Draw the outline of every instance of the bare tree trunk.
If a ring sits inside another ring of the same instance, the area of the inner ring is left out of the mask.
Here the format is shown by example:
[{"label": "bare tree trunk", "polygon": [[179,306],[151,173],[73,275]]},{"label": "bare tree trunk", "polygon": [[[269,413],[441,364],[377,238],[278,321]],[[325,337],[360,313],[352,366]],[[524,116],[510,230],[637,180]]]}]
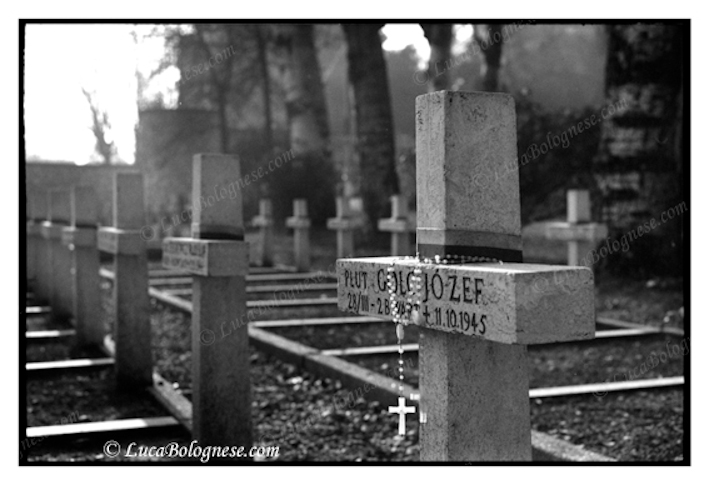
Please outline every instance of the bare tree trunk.
[{"label": "bare tree trunk", "polygon": [[[654,24],[656,25],[617,25],[609,27],[608,57],[606,79],[606,104],[603,109],[610,115],[603,120],[599,153],[596,159],[596,178],[602,202],[602,218],[611,225],[612,234],[620,236],[656,218],[659,222],[662,213],[682,202],[681,176],[683,160],[680,146],[682,135],[682,83],[683,32],[679,26]],[[660,225],[641,238],[632,242],[631,249],[614,253],[615,261],[643,271],[681,271],[681,216]]]},{"label": "bare tree trunk", "polygon": [[395,164],[395,148],[393,122],[386,66],[379,35],[382,24],[342,24],[348,46],[349,78],[354,90],[357,134],[357,151],[360,162],[363,183],[361,189],[365,208],[370,224],[376,224],[377,220],[385,215],[388,197],[399,190]]},{"label": "bare tree trunk", "polygon": [[92,115],[92,124],[91,129],[96,140],[95,147],[96,152],[101,156],[104,165],[109,165],[113,163],[113,158],[116,152],[115,146],[113,142],[108,142],[106,136],[111,127],[107,111],[101,111],[94,97],[94,95],[82,87],[82,91],[89,105]]},{"label": "bare tree trunk", "polygon": [[273,136],[272,125],[271,102],[271,92],[270,79],[268,67],[268,61],[267,40],[264,34],[262,25],[255,25],[254,29],[258,53],[258,60],[262,81],[262,90],[264,117],[264,140],[269,156],[273,153]]},{"label": "bare tree trunk", "polygon": [[499,81],[499,74],[503,45],[502,24],[489,24],[487,27],[487,34],[481,33],[482,25],[474,25],[474,37],[480,48],[485,60],[485,69],[483,75],[483,91],[495,92],[500,90]]},{"label": "bare tree trunk", "polygon": [[297,155],[313,153],[329,156],[329,131],[324,91],[319,64],[314,43],[313,24],[297,24],[293,25],[276,25],[276,43],[282,53],[284,82],[286,97],[286,108],[290,125],[290,137],[291,147]]},{"label": "bare tree trunk", "polygon": [[[227,112],[231,85],[232,65],[231,58],[227,58],[226,62],[219,69],[213,68],[208,70],[211,77],[211,84],[214,89],[214,99],[218,113],[221,148],[222,153],[229,153],[230,149],[230,139]],[[200,48],[203,50],[206,60],[210,60],[213,54],[210,47],[210,43],[208,27],[197,24],[195,27]],[[228,40],[232,38],[232,33],[228,27],[226,33]]]},{"label": "bare tree trunk", "polygon": [[429,23],[420,24],[429,43],[431,51],[428,67],[428,83],[430,91],[446,90],[450,88],[450,70],[453,66],[453,62],[451,50],[453,35],[453,24],[445,23],[430,24]]}]

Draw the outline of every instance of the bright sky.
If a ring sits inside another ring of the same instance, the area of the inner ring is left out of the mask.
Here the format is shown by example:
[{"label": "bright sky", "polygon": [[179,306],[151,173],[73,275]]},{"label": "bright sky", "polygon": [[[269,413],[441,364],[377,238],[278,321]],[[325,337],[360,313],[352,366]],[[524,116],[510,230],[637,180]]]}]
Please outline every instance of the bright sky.
[{"label": "bright sky", "polygon": [[[101,25],[69,24],[27,25],[25,44],[25,95],[24,99],[26,152],[28,157],[56,161],[67,161],[83,164],[99,160],[94,150],[95,139],[91,130],[91,112],[81,88],[95,92],[100,108],[108,112],[112,128],[110,135],[117,148],[119,160],[132,164],[134,160],[135,141],[134,128],[137,121],[137,92],[136,67],[146,75],[157,66],[157,60],[163,56],[162,40],[156,39],[142,43],[138,50],[131,34],[132,25],[105,24]],[[388,24],[383,29],[387,39],[383,46],[387,50],[400,50],[413,43],[423,63],[428,59],[431,51],[419,25],[413,24]],[[472,27],[468,26],[457,28],[454,54],[459,54],[465,40],[470,38]],[[167,86],[174,85],[180,75],[175,68],[164,73],[162,81],[151,85]],[[167,101],[174,100],[175,92],[164,92]],[[144,31],[150,26],[139,26]]]}]

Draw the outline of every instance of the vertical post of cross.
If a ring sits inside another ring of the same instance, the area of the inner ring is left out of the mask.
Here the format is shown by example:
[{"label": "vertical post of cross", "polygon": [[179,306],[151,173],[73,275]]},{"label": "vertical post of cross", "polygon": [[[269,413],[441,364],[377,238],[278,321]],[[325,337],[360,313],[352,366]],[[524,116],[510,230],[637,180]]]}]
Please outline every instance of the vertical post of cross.
[{"label": "vertical post of cross", "polygon": [[[225,198],[209,206],[196,206],[193,213],[192,238],[166,238],[163,243],[163,265],[167,268],[190,272],[195,275],[193,280],[192,347],[193,419],[192,434],[201,445],[250,447],[252,442],[250,375],[250,358],[246,312],[246,276],[248,272],[248,244],[244,242],[243,206],[241,197]],[[221,193],[232,182],[240,179],[240,163],[233,155],[199,154],[194,157],[193,193],[192,200],[200,200],[201,196],[212,192]]]},{"label": "vertical post of cross", "polygon": [[47,220],[43,224],[43,236],[47,242],[46,250],[48,255],[47,264],[49,285],[47,294],[52,310],[52,319],[67,320],[71,315],[72,307],[70,286],[71,282],[70,275],[70,252],[63,246],[61,241],[63,228],[69,224],[70,218],[70,194],[68,190],[60,189],[53,189],[49,191]]},{"label": "vertical post of cross", "polygon": [[260,228],[259,234],[258,257],[258,261],[261,266],[271,266],[273,263],[273,226],[272,203],[270,199],[261,199],[259,205],[259,215],[255,216],[252,221],[253,225]]},{"label": "vertical post of cross", "polygon": [[102,324],[99,271],[100,267],[99,252],[97,246],[97,199],[93,188],[89,186],[74,186],[71,192],[71,226],[64,228],[63,233],[63,243],[72,253],[72,282],[73,308],[78,346],[97,346],[102,343],[104,335]]},{"label": "vertical post of cross", "polygon": [[[514,262],[522,261],[521,218],[518,173],[514,171],[494,186],[475,186],[476,174],[490,171],[500,164],[516,160],[516,123],[513,97],[505,94],[449,92],[443,91],[420,96],[416,99],[417,203],[417,248],[422,257],[479,256]],[[421,459],[425,461],[452,460],[531,460],[531,435],[529,414],[527,352],[525,345],[509,345],[478,339],[462,339],[450,333],[422,328],[419,354],[421,373]],[[477,409],[486,411],[478,413],[470,412]]]},{"label": "vertical post of cross", "polygon": [[353,231],[357,224],[351,212],[349,204],[349,199],[345,197],[337,197],[336,202],[336,217],[328,219],[327,224],[328,229],[337,231],[337,258],[342,258],[354,255],[354,238]]},{"label": "vertical post of cross", "polygon": [[310,257],[309,234],[311,222],[308,217],[307,204],[307,199],[295,199],[293,202],[293,216],[286,220],[286,226],[293,229],[294,233],[294,255],[296,270],[303,272],[308,271],[310,267]]},{"label": "vertical post of cross", "polygon": [[[569,190],[567,193],[567,221],[572,224],[586,223],[591,221],[591,217],[590,196],[588,190]],[[568,242],[568,264],[574,266],[578,265],[581,257],[580,250],[589,244],[574,240]]]},{"label": "vertical post of cross", "polygon": [[[505,94],[449,92],[441,91],[416,98],[417,154],[417,246],[423,261],[395,257],[338,259],[337,264],[339,309],[382,318],[392,317],[395,308],[407,323],[421,327],[419,358],[421,400],[419,406],[421,461],[526,461],[532,458],[526,345],[592,339],[595,328],[593,274],[588,268],[522,264],[521,217],[517,171],[493,184],[480,184],[503,163],[516,168],[516,128],[513,98]],[[398,407],[389,408],[402,418],[408,411],[403,396]],[[375,301],[388,302],[392,311],[383,313]]]},{"label": "vertical post of cross", "polygon": [[392,216],[388,219],[382,219],[378,221],[378,230],[386,232],[391,232],[391,255],[396,256],[411,255],[410,240],[411,225],[409,221],[409,211],[407,202],[405,197],[401,195],[394,195],[390,197],[392,208]]},{"label": "vertical post of cross", "polygon": [[146,245],[140,229],[145,225],[143,175],[137,172],[114,173],[113,190],[113,227],[103,227],[99,229],[98,236],[99,250],[114,254],[114,270],[115,274],[113,291],[114,307],[115,371],[118,387],[126,390],[139,389],[152,385],[152,370],[151,337],[148,289],[148,274]]}]

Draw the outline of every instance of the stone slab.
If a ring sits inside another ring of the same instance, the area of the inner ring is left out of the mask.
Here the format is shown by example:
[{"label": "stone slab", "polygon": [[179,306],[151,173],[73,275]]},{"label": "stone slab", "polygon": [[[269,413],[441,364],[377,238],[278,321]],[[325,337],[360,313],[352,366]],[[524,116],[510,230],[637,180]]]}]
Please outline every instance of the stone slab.
[{"label": "stone slab", "polygon": [[[595,331],[595,317],[593,273],[589,268],[511,263],[479,263],[466,265],[426,265],[421,275],[424,281],[421,298],[422,326],[446,332],[460,333],[486,340],[510,344],[534,344],[592,339]],[[403,309],[402,280],[408,290],[416,261],[391,257],[337,260],[338,305],[341,310],[391,320],[387,287],[387,269],[396,261],[395,289],[399,306]]]},{"label": "stone slab", "polygon": [[225,276],[246,275],[248,271],[248,258],[249,252],[248,243],[243,241],[217,240],[204,240],[188,238],[166,238],[163,243],[163,267],[170,269],[184,271],[195,275],[206,276]]},{"label": "stone slab", "polygon": [[145,241],[142,236],[141,231],[137,230],[128,230],[118,229],[111,227],[102,227],[98,229],[97,240],[99,250],[105,252],[116,255],[118,254],[127,255],[138,255],[145,252]]}]

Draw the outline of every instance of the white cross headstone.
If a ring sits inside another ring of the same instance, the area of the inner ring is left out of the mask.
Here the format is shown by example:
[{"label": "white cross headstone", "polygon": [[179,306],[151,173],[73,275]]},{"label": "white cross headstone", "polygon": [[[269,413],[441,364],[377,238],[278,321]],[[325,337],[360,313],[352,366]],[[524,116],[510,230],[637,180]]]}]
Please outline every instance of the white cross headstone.
[{"label": "white cross headstone", "polygon": [[591,214],[590,195],[587,190],[568,190],[567,195],[567,222],[550,222],[546,224],[546,238],[554,240],[568,241],[568,264],[572,266],[583,264],[583,255],[587,254],[593,245],[607,237],[609,228],[604,224],[591,222]]},{"label": "white cross headstone", "polygon": [[[246,283],[249,249],[244,239],[243,209],[241,196],[225,197],[211,206],[193,207],[192,238],[166,238],[163,243],[163,267],[193,273],[193,293],[192,334],[193,436],[201,445],[228,446],[244,446],[248,450],[252,443],[249,339],[247,322],[242,319],[246,312]],[[240,165],[237,158],[231,155],[199,154],[194,156],[193,201],[201,200],[201,196],[210,193],[228,193],[228,184],[240,179]]]},{"label": "white cross headstone", "polygon": [[260,228],[259,235],[259,242],[257,247],[258,251],[258,264],[262,266],[271,266],[273,263],[273,228],[274,222],[273,218],[272,203],[270,199],[261,199],[259,205],[259,214],[252,219],[252,225]]},{"label": "white cross headstone", "polygon": [[337,257],[341,258],[350,256],[354,254],[354,229],[360,227],[361,223],[352,212],[348,198],[344,197],[337,197],[336,202],[336,217],[327,220],[327,228],[337,232]]},{"label": "white cross headstone", "polygon": [[118,387],[128,389],[140,389],[152,385],[152,373],[151,336],[148,285],[148,273],[146,243],[140,230],[145,226],[143,175],[135,172],[114,173],[113,188],[113,227],[101,227],[97,233],[99,250],[114,255],[114,270],[115,274],[113,292],[114,308],[115,370]]},{"label": "white cross headstone", "polygon": [[[507,94],[452,92],[442,91],[419,96],[416,102],[417,150],[417,248],[421,257],[453,261],[459,258],[486,258],[504,261],[466,264],[425,264],[397,257],[341,259],[337,262],[339,308],[387,319],[390,294],[403,315],[417,269],[423,286],[414,299],[408,316],[420,329],[419,369],[421,398],[419,405],[421,454],[422,461],[531,461],[531,438],[527,352],[527,345],[593,338],[595,329],[593,273],[587,268],[522,264],[519,182],[516,172],[497,185],[479,188],[473,182],[475,175],[517,158],[514,100]],[[392,288],[388,289],[388,271],[393,265]]]},{"label": "white cross headstone", "polygon": [[311,221],[308,217],[307,204],[307,199],[295,199],[293,202],[293,216],[286,219],[286,226],[293,229],[294,233],[294,253],[295,265],[298,271],[304,272],[310,270],[310,255],[309,234]]},{"label": "white cross headstone", "polygon": [[394,195],[390,197],[392,208],[392,216],[388,219],[382,219],[378,221],[378,230],[391,233],[391,256],[398,256],[411,255],[410,238],[410,233],[415,229],[409,220],[409,211],[407,202],[405,197],[401,195]]}]

